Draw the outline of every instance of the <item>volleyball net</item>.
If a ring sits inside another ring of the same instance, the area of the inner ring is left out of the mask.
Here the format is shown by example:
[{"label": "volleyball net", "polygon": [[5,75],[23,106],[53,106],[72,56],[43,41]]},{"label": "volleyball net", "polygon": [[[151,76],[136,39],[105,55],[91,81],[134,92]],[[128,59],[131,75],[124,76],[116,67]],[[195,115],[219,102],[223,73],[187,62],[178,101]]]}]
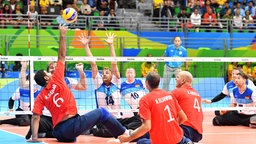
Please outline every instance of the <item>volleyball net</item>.
[{"label": "volleyball net", "polygon": [[[83,91],[75,90],[71,89],[75,97],[78,109],[81,112],[89,111],[96,108],[95,92],[91,69],[89,62],[94,60],[96,63],[100,72],[105,67],[111,67],[111,61],[117,61],[121,77],[121,82],[126,81],[125,74],[127,68],[134,68],[136,72],[136,78],[145,81],[145,79],[141,75],[141,66],[143,62],[159,63],[157,70],[161,77],[160,88],[163,86],[163,75],[164,65],[166,61],[181,62],[188,62],[189,66],[189,70],[193,76],[193,88],[197,90],[203,99],[208,99],[210,100],[222,92],[224,86],[228,79],[227,77],[228,65],[232,62],[239,62],[239,64],[243,65],[247,62],[256,62],[256,58],[242,58],[234,57],[230,58],[216,57],[211,58],[205,57],[172,58],[166,57],[95,57],[88,57],[85,56],[81,57],[66,57],[66,69],[65,73],[66,77],[72,78],[76,81],[79,81],[79,74],[75,67],[75,63],[83,63],[88,85],[88,89]],[[8,101],[15,93],[19,87],[19,76],[20,72],[6,71],[5,70],[4,77],[0,79],[0,114],[2,115],[6,114],[25,113],[31,113],[30,111],[20,112],[13,112],[9,113]],[[57,61],[57,56],[51,57],[23,56],[1,56],[0,61],[5,62],[9,64],[15,61],[28,61],[29,63],[26,73],[34,73],[38,70],[47,68],[47,64],[53,61]],[[210,110],[231,109],[238,109],[236,108],[229,108],[230,102],[230,98],[228,96],[218,102],[210,104],[201,103],[204,111]],[[116,111],[130,110],[129,106],[125,100],[121,98],[121,109]],[[169,86],[170,91],[174,89],[176,84],[175,81],[174,76],[170,76],[171,80]],[[33,94],[34,91],[30,91],[30,104],[33,108],[34,101]],[[16,100],[13,108],[14,110],[20,105],[19,100]],[[34,85],[30,85],[29,89],[34,89]],[[30,83],[34,76],[30,75]],[[147,94],[149,92],[145,90]]]}]

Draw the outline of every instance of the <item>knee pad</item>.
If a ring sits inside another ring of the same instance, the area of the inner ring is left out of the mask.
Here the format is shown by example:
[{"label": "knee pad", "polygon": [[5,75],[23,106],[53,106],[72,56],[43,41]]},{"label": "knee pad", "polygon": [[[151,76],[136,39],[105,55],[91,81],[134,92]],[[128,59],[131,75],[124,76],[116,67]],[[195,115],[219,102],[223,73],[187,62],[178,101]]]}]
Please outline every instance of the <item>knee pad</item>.
[{"label": "knee pad", "polygon": [[107,109],[103,108],[99,108],[101,112],[102,117],[101,115],[101,121],[104,123],[110,116],[109,110],[108,112]]}]

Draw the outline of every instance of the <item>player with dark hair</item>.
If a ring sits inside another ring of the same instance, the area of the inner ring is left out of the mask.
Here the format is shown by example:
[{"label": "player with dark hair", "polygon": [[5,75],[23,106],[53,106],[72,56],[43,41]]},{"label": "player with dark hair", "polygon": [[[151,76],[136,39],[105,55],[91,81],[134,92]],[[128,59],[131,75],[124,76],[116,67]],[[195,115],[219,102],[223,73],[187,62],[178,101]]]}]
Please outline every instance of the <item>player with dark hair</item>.
[{"label": "player with dark hair", "polygon": [[[111,68],[107,67],[103,68],[102,72],[102,76],[99,72],[97,65],[95,61],[90,61],[91,68],[92,72],[92,76],[94,83],[96,101],[97,107],[103,107],[109,110],[114,110],[121,109],[120,102],[121,99],[120,88],[121,83],[119,69],[116,61],[111,61]],[[93,57],[93,56],[90,50],[89,45],[90,38],[85,35],[87,34],[84,34],[80,36],[80,40],[84,47],[87,57]],[[111,33],[107,34],[106,33],[107,39],[105,41],[107,42],[110,48],[110,56],[112,57],[116,57],[114,46],[113,42],[115,37],[115,34]],[[117,118],[121,118],[123,115],[119,112],[111,112],[111,114],[115,116]]]},{"label": "player with dark hair", "polygon": [[[181,70],[181,68],[183,64],[183,62],[165,62],[164,71],[163,77],[164,77],[163,85],[163,89],[167,91],[169,91],[169,87],[170,81],[174,74],[175,78],[176,76]],[[163,56],[168,57],[187,57],[187,50],[182,45],[181,47],[182,42],[181,37],[177,36],[175,36],[173,42],[175,44],[168,45],[165,51]],[[188,63],[186,62],[184,62],[185,66],[185,70],[188,70]]]},{"label": "player with dark hair", "polygon": [[[248,76],[242,72],[241,72],[237,74],[237,78],[235,79],[235,83],[237,87],[234,88],[230,94],[231,100],[230,108],[231,107],[236,107],[240,108],[247,107],[254,107],[255,109],[256,101],[256,94],[255,89],[251,89],[246,83]],[[233,126],[237,125],[250,126],[252,119],[253,116],[256,116],[256,110],[244,109],[240,109],[242,110],[230,110],[232,111],[226,110],[222,110],[220,111],[220,115],[214,117],[213,121],[212,121],[214,126]]]},{"label": "player with dark hair", "polygon": [[111,115],[105,108],[99,108],[80,116],[77,109],[75,99],[71,91],[65,81],[64,78],[66,51],[66,40],[65,42],[67,27],[63,26],[60,26],[60,44],[58,54],[58,59],[56,69],[54,74],[48,73],[44,70],[40,70],[36,73],[34,78],[37,84],[44,87],[41,92],[36,99],[34,105],[31,125],[32,129],[32,139],[28,140],[28,142],[41,142],[38,138],[38,130],[39,126],[40,116],[44,107],[48,109],[51,114],[53,122],[53,129],[52,134],[58,141],[63,142],[74,142],[79,135],[83,132],[89,129],[98,123],[103,123],[106,128],[108,128],[111,133],[114,137],[125,133],[128,134],[128,130],[127,130],[114,118]]},{"label": "player with dark hair", "polygon": [[118,136],[120,142],[129,142],[141,136],[149,131],[150,135],[150,139],[141,139],[136,143],[141,144],[148,144],[152,143],[157,144],[162,144],[166,143],[171,144],[177,144],[192,143],[191,140],[183,136],[183,132],[179,124],[184,123],[187,119],[186,115],[180,107],[175,98],[172,97],[171,93],[166,91],[159,88],[160,78],[159,74],[155,72],[150,72],[146,77],[146,88],[151,92],[142,97],[139,103],[139,113],[142,120],[142,125],[131,133],[129,136],[125,135]]},{"label": "player with dark hair", "polygon": [[202,139],[203,129],[203,113],[201,103],[201,98],[199,94],[192,86],[193,77],[191,73],[187,71],[182,71],[180,72],[179,72],[175,79],[176,81],[176,89],[175,89],[171,92],[172,96],[176,98],[180,106],[185,113],[188,118],[188,120],[184,122],[184,123],[180,125],[184,132],[184,135],[188,138],[190,138],[193,142],[197,142],[201,140]]},{"label": "player with dark hair", "polygon": [[[210,100],[204,99],[201,101],[208,104],[220,101],[221,100],[227,96],[231,96],[229,95],[231,94],[233,89],[236,87],[235,80],[237,78],[237,74],[243,72],[241,68],[234,68],[232,71],[232,81],[230,81],[227,83],[225,85],[221,93],[213,98],[213,99]],[[254,84],[251,80],[247,79],[246,82],[246,86],[247,84],[249,88],[250,86],[250,88],[255,90],[256,88]],[[219,111],[215,111],[215,114],[218,115],[219,115]]]}]

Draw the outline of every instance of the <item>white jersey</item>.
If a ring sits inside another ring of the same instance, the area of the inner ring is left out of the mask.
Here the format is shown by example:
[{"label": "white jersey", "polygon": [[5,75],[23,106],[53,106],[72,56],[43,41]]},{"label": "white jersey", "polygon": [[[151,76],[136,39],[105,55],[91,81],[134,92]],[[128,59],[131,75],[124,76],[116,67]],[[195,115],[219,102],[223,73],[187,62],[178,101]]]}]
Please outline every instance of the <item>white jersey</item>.
[{"label": "white jersey", "polygon": [[145,95],[145,91],[142,81],[138,79],[135,79],[134,82],[130,83],[126,82],[128,81],[122,83],[121,86],[120,93],[121,91],[122,96],[132,109],[138,109],[139,105],[139,101],[141,98],[141,97]]},{"label": "white jersey", "polygon": [[110,110],[119,110],[121,109],[120,103],[121,99],[120,88],[120,79],[117,79],[117,77],[113,75],[112,78],[111,84],[108,86],[107,86],[103,83],[102,76],[98,73],[95,79],[92,80],[94,80],[94,84],[96,99],[96,103],[97,107],[103,107],[111,111],[112,116],[113,114],[116,118],[120,118],[121,116],[120,112],[114,112]]},{"label": "white jersey", "polygon": [[[229,95],[231,94],[233,90],[236,86],[233,80],[229,82],[225,84],[225,85],[222,91],[223,94],[231,96]],[[246,85],[250,88],[254,90],[256,90],[256,88],[253,82],[252,81],[248,79],[246,82]]]}]

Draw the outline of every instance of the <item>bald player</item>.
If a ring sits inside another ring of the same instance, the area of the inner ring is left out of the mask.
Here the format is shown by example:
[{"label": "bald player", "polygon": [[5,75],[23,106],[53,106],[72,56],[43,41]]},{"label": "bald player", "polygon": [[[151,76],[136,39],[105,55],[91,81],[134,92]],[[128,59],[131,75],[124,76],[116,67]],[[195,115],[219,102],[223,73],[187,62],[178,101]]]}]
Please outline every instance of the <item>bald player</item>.
[{"label": "bald player", "polygon": [[202,126],[203,118],[203,114],[201,104],[201,98],[199,94],[192,86],[193,77],[191,73],[187,71],[182,71],[180,72],[179,72],[175,79],[176,81],[176,89],[174,89],[171,93],[172,96],[176,98],[181,108],[187,116],[188,120],[184,122],[184,123],[180,125],[184,132],[184,136],[190,139],[194,142],[199,142],[202,138],[202,134],[203,130]]}]

